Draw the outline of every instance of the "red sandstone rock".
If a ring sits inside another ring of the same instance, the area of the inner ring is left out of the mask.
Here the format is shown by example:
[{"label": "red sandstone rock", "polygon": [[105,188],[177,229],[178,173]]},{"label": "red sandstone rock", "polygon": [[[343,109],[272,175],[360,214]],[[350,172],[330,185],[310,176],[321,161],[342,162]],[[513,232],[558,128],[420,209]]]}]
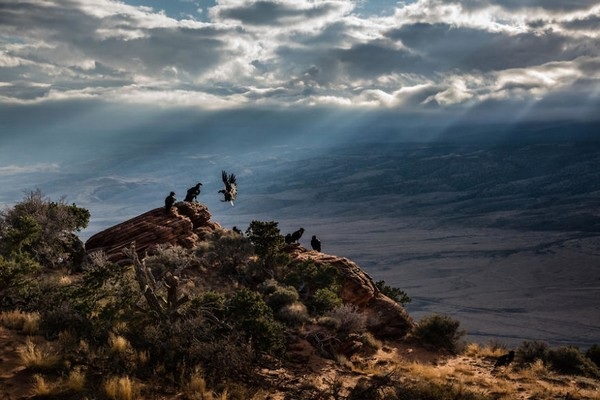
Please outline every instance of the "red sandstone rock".
[{"label": "red sandstone rock", "polygon": [[130,246],[133,241],[138,254],[142,257],[145,252],[158,245],[165,244],[178,245],[185,248],[193,248],[205,234],[220,228],[220,224],[210,221],[211,215],[206,207],[202,204],[194,202],[177,202],[167,214],[164,208],[157,208],[114,226],[98,233],[89,238],[85,244],[87,253],[103,250],[112,262],[128,261],[128,257],[123,254],[122,250]]},{"label": "red sandstone rock", "polygon": [[343,302],[353,304],[368,315],[368,330],[380,337],[390,337],[399,338],[403,337],[409,332],[413,325],[412,319],[401,305],[383,294],[377,287],[369,275],[353,262],[346,258],[330,255],[312,250],[308,250],[298,244],[287,245],[286,248],[293,260],[301,262],[311,261],[318,265],[328,264],[336,267],[342,277],[342,291],[341,295]]}]

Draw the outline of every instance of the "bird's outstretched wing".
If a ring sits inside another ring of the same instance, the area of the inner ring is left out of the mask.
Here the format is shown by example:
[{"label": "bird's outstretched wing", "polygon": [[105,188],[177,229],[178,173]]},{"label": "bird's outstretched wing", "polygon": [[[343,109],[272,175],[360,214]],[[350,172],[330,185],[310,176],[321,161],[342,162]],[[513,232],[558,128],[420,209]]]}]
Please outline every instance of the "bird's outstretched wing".
[{"label": "bird's outstretched wing", "polygon": [[225,185],[227,186],[228,182],[228,176],[226,171],[224,170],[222,170],[222,179]]},{"label": "bird's outstretched wing", "polygon": [[229,201],[233,207],[234,201],[236,199],[237,193],[236,177],[233,173],[229,174],[224,170],[222,170],[222,179],[225,185],[225,189],[220,190],[219,193],[224,193],[224,201]]}]

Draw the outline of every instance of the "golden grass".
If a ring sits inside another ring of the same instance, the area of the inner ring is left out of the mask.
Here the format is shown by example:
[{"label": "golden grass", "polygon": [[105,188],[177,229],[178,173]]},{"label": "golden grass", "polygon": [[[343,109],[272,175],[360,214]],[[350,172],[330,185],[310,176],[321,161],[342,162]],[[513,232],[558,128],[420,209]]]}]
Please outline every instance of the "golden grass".
[{"label": "golden grass", "polygon": [[67,286],[72,284],[73,282],[73,280],[71,276],[66,275],[62,275],[58,277],[57,282],[59,286]]},{"label": "golden grass", "polygon": [[72,370],[69,374],[66,382],[66,386],[69,390],[77,392],[81,392],[85,389],[86,379],[85,374],[79,370]]},{"label": "golden grass", "polygon": [[415,377],[419,377],[422,379],[437,382],[443,382],[447,381],[450,375],[454,372],[454,368],[446,365],[435,365],[425,364],[417,362],[411,362],[404,365],[408,372],[410,374]]},{"label": "golden grass", "polygon": [[150,358],[149,352],[147,351],[139,351],[138,353],[137,351],[137,356],[138,362],[142,365],[143,365],[147,364]]},{"label": "golden grass", "polygon": [[61,357],[54,353],[39,348],[32,342],[30,338],[27,338],[25,344],[17,349],[24,366],[30,369],[39,370],[50,370],[58,366],[59,362],[61,361]]},{"label": "golden grass", "polygon": [[34,396],[47,396],[51,394],[53,390],[52,386],[47,382],[43,376],[37,374],[33,376],[34,382],[32,390]]},{"label": "golden grass", "polygon": [[104,383],[104,389],[105,393],[110,399],[115,400],[132,400],[138,397],[138,393],[140,388],[127,376],[122,377],[112,377],[107,379]]},{"label": "golden grass", "polygon": [[36,312],[32,313],[25,313],[23,320],[23,325],[21,329],[25,333],[30,335],[37,334],[39,331],[40,320],[41,318],[40,314]]},{"label": "golden grass", "polygon": [[111,333],[109,333],[108,343],[112,353],[117,353],[122,354],[129,350],[131,346],[128,340],[122,336]]},{"label": "golden grass", "polygon": [[5,311],[0,314],[0,323],[8,329],[17,330],[21,330],[28,334],[34,334],[39,331],[40,314],[36,312],[32,313],[24,312],[18,310]]},{"label": "golden grass", "polygon": [[212,398],[212,394],[208,391],[205,379],[200,372],[195,372],[191,376],[187,386],[187,390],[189,398],[193,400],[208,400],[210,395]]},{"label": "golden grass", "polygon": [[477,343],[468,343],[463,353],[467,356],[481,358],[496,358],[506,353],[506,350],[502,348],[489,346],[483,346]]},{"label": "golden grass", "polygon": [[187,385],[187,398],[191,400],[227,400],[229,395],[226,387],[221,394],[217,395],[208,389],[204,378],[201,371],[198,370],[192,374],[189,381]]}]

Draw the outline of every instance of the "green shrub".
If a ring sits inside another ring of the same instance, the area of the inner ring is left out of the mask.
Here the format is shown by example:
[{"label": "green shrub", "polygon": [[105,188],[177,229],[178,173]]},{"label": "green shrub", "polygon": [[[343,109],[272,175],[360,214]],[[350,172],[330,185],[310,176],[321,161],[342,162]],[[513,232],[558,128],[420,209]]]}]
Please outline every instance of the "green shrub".
[{"label": "green shrub", "polygon": [[276,354],[281,354],[284,350],[284,329],[282,325],[274,320],[272,310],[263,299],[260,293],[244,288],[235,293],[229,303],[229,315],[231,323],[236,325],[252,342],[253,346],[258,350],[265,351]]},{"label": "green shrub", "polygon": [[570,346],[565,346],[555,349],[548,350],[547,359],[552,369],[560,373],[576,375],[581,375],[595,377],[595,378],[600,377],[600,372],[595,364],[589,359],[584,356],[578,348]]},{"label": "green shrub", "polygon": [[277,318],[286,323],[293,326],[300,325],[307,322],[309,319],[309,315],[306,306],[300,302],[296,302],[291,304],[286,305],[279,309],[276,313]]},{"label": "green shrub", "polygon": [[312,261],[295,263],[288,266],[281,280],[288,285],[294,286],[305,298],[309,296],[318,289],[323,288],[329,288],[334,291],[337,291],[339,287],[339,273],[336,267],[326,264],[318,266]]},{"label": "green shrub", "polygon": [[314,294],[309,298],[308,303],[310,309],[313,313],[317,315],[321,315],[327,312],[332,310],[337,307],[341,306],[343,302],[340,296],[336,292],[329,288],[321,288],[316,290]]},{"label": "green shrub", "polygon": [[549,348],[548,344],[542,341],[535,341],[523,341],[516,351],[516,360],[519,365],[523,366],[535,363],[537,360],[541,360],[546,364]]},{"label": "green shrub", "polygon": [[280,250],[285,244],[283,237],[280,233],[278,226],[278,222],[272,221],[264,222],[253,220],[246,231],[246,235],[254,247],[255,253],[261,257],[266,258]]},{"label": "green shrub", "polygon": [[428,345],[436,349],[443,349],[455,353],[459,351],[461,337],[467,333],[463,330],[459,330],[460,322],[445,315],[433,314],[422,319],[414,327],[413,335],[424,344]]},{"label": "green shrub", "polygon": [[209,291],[203,293],[198,296],[193,298],[188,309],[188,314],[195,316],[200,316],[205,315],[210,318],[214,318],[221,320],[225,317],[226,307],[226,299],[224,294],[213,291]]},{"label": "green shrub", "polygon": [[165,245],[158,245],[152,252],[152,253],[144,258],[144,263],[151,271],[154,277],[158,279],[162,278],[167,271],[178,275],[180,271],[194,263],[195,258],[192,252],[179,246]]},{"label": "green shrub", "polygon": [[194,250],[200,264],[206,268],[219,270],[222,275],[232,276],[245,275],[249,271],[246,271],[250,257],[254,252],[251,242],[243,236],[231,231],[220,230],[216,230],[207,235],[204,240]]},{"label": "green shrub", "polygon": [[402,290],[398,288],[392,287],[385,284],[385,281],[381,280],[375,283],[377,288],[381,291],[381,293],[400,304],[404,306],[413,300]]},{"label": "green shrub", "polygon": [[273,292],[267,295],[266,301],[269,306],[274,310],[278,310],[283,307],[290,305],[298,301],[299,297],[297,291],[292,286],[282,287],[280,286]]},{"label": "green shrub", "polygon": [[586,351],[585,356],[591,360],[596,366],[600,367],[600,347],[598,344],[594,344]]},{"label": "green shrub", "polygon": [[53,267],[62,266],[77,270],[81,268],[85,253],[82,242],[72,232],[79,231],[87,226],[90,215],[88,210],[72,205],[65,204],[63,200],[54,203],[43,197],[41,190],[30,192],[23,200],[12,208],[0,212],[0,255],[11,258],[16,254],[27,255],[36,262],[45,267]]}]

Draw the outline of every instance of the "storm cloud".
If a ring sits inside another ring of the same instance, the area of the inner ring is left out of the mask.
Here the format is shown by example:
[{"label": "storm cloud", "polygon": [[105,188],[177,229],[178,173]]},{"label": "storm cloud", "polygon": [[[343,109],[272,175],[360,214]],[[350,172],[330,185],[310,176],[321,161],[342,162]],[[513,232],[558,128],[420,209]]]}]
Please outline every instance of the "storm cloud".
[{"label": "storm cloud", "polygon": [[283,107],[304,106],[374,107],[397,108],[404,111],[461,106],[468,110],[479,102],[496,101],[528,104],[568,93],[569,98],[590,101],[589,88],[600,88],[600,76],[593,67],[600,59],[598,21],[600,6],[596,1],[421,0],[391,5],[387,2],[384,10],[365,12],[367,3],[348,0],[311,1],[305,0],[219,0],[203,14],[203,18],[174,18],[157,9],[106,0],[26,0],[0,3],[0,102],[7,104],[35,104],[77,99],[92,99],[125,104],[151,104],[163,107],[196,107],[202,109],[232,109],[251,106]]}]

